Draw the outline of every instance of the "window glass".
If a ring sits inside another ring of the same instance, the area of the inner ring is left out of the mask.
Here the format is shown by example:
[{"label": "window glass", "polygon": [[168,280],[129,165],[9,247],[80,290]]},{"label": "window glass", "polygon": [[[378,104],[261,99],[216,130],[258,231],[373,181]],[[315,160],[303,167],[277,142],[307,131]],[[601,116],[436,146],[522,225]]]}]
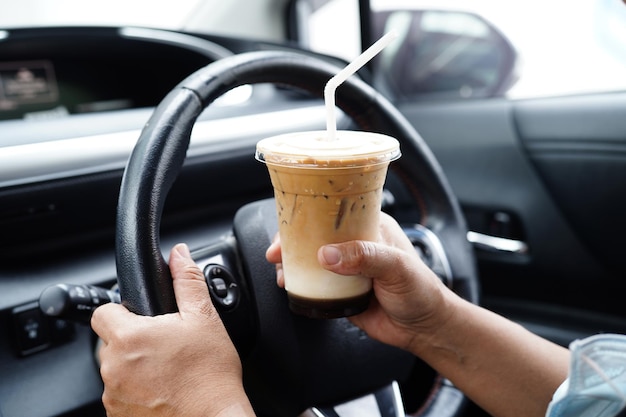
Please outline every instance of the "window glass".
[{"label": "window glass", "polygon": [[358,0],[304,0],[296,2],[300,15],[300,25],[304,25],[304,30],[300,29],[300,40],[303,45],[315,51],[339,57],[349,61],[357,57],[361,51],[361,37],[359,9]]},{"label": "window glass", "polygon": [[[527,0],[523,2],[510,2],[499,0],[371,0],[372,42],[393,27],[401,36],[376,58],[376,87],[396,100],[457,99],[502,96],[517,99],[626,90],[626,6],[623,0]],[[354,58],[360,50],[360,40],[352,37],[359,32],[354,20],[358,13],[357,0],[302,0],[303,3],[323,3],[311,17],[310,33],[312,49],[350,59]]]}]

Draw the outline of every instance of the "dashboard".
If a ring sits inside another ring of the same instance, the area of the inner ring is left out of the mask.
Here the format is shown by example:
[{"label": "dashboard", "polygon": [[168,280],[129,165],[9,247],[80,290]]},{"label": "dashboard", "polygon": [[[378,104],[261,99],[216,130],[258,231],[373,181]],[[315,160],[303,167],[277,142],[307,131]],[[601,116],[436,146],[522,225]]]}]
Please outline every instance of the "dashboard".
[{"label": "dashboard", "polygon": [[73,114],[80,114],[155,106],[169,90],[187,75],[217,59],[231,54],[228,50],[208,41],[195,37],[190,47],[185,41],[191,36],[169,33],[152,29],[130,28],[119,29],[105,28],[74,28],[57,30],[43,34],[41,30],[23,31],[12,31],[10,37],[0,42],[0,120],[21,119],[51,119]]}]

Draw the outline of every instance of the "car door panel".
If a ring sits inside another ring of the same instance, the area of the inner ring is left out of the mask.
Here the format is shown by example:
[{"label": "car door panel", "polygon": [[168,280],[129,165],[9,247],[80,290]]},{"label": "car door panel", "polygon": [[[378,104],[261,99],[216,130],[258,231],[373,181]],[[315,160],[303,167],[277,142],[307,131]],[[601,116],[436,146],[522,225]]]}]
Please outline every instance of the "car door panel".
[{"label": "car door panel", "polygon": [[533,100],[517,103],[514,110],[520,138],[537,170],[557,205],[591,253],[610,268],[623,275],[626,271],[626,260],[622,255],[625,245],[622,237],[626,234],[626,223],[623,219],[626,208],[626,116],[626,93],[570,97],[546,100]]},{"label": "car door panel", "polygon": [[[626,286],[605,260],[596,256],[585,241],[584,226],[573,220],[564,207],[573,204],[572,196],[563,197],[553,191],[564,174],[560,158],[547,158],[541,150],[541,138],[559,137],[564,147],[578,141],[580,131],[571,127],[571,120],[595,105],[595,99],[580,98],[561,108],[555,103],[542,100],[517,102],[501,99],[429,103],[398,104],[400,109],[425,139],[441,164],[465,212],[469,229],[483,234],[497,236],[525,243],[529,249],[521,253],[476,249],[483,294],[483,304],[526,325],[543,336],[564,344],[576,338],[603,331],[624,331],[626,327],[620,317],[623,308],[620,300]],[[606,115],[598,111],[599,116],[587,114],[587,129],[600,138],[618,138],[619,122],[605,123]],[[588,164],[612,177],[620,172],[624,165],[599,163],[596,154],[576,153],[567,166]],[[595,176],[588,178],[587,186],[602,196],[614,188],[618,180],[607,182]],[[543,109],[548,104],[557,115],[552,124]],[[508,225],[497,224],[500,217],[508,220]],[[545,126],[549,135],[536,124]],[[619,108],[620,104],[615,100],[612,104]],[[610,142],[619,147],[619,142]]]}]

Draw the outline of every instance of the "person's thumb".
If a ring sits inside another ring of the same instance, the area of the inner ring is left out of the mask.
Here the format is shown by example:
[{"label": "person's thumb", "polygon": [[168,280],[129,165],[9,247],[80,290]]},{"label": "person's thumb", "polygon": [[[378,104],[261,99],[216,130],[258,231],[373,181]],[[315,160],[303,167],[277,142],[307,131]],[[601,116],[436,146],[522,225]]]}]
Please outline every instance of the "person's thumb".
[{"label": "person's thumb", "polygon": [[359,275],[372,278],[383,278],[392,271],[397,270],[401,255],[395,248],[373,242],[358,240],[322,246],[318,251],[318,261],[327,270],[343,275]]},{"label": "person's thumb", "polygon": [[171,250],[169,263],[172,276],[175,295],[179,311],[183,316],[188,313],[206,315],[212,308],[207,285],[203,273],[193,260],[186,244],[178,244]]}]

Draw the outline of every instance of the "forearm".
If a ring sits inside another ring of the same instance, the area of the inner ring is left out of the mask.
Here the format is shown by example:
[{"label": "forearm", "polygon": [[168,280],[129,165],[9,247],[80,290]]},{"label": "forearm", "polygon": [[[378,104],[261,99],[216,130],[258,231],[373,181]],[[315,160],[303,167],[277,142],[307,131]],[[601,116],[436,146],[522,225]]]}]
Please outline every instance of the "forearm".
[{"label": "forearm", "polygon": [[529,416],[543,417],[554,391],[566,379],[569,362],[569,350],[539,337],[505,318],[455,297],[449,297],[447,309],[453,313],[435,334],[419,336],[412,346],[413,353],[422,358],[441,374],[449,379],[475,402],[491,414],[498,417]]}]

